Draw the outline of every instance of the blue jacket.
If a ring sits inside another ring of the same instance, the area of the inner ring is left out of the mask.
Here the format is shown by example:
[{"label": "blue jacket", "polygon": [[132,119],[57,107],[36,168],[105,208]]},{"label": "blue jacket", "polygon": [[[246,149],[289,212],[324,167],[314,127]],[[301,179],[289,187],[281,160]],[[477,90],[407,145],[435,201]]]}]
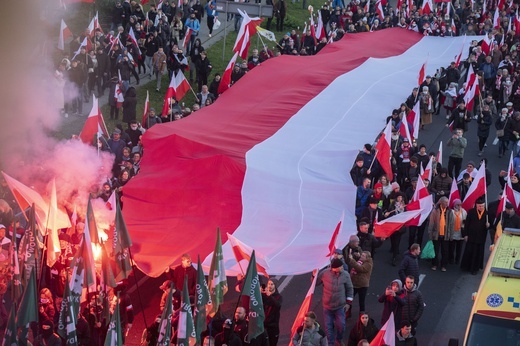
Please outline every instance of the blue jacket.
[{"label": "blue jacket", "polygon": [[192,22],[190,19],[191,18],[188,18],[185,23],[185,27],[188,27],[195,31],[194,34],[198,34],[198,33],[200,30],[200,24],[199,20],[195,18]]},{"label": "blue jacket", "polygon": [[[216,5],[214,1],[209,1],[205,6],[206,13],[208,17],[215,16],[213,17],[217,17],[218,16],[218,12],[216,8]],[[213,8],[210,7],[212,6]]]}]

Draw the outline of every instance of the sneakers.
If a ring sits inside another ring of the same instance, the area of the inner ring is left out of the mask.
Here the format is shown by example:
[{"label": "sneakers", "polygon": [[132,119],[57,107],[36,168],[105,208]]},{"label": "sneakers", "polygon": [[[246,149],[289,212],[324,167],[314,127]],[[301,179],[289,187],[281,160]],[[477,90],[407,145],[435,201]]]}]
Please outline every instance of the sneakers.
[{"label": "sneakers", "polygon": [[446,268],[442,267],[441,270],[442,272],[446,272]]},{"label": "sneakers", "polygon": [[212,36],[212,34],[209,34],[209,38],[213,37]]},{"label": "sneakers", "polygon": [[480,151],[478,154],[478,156],[482,156],[483,155],[483,151]]},{"label": "sneakers", "polygon": [[432,266],[431,269],[432,271],[436,271],[437,270],[437,266]]}]

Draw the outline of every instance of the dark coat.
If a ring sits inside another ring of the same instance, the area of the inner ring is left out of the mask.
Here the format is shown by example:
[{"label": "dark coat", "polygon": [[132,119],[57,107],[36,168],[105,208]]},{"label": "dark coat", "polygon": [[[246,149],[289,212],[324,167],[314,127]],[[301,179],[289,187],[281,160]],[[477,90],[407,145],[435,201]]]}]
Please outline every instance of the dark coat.
[{"label": "dark coat", "polygon": [[419,267],[418,256],[414,255],[407,251],[404,256],[399,269],[399,277],[401,282],[405,282],[406,276],[410,275],[414,277],[414,282],[419,283]]},{"label": "dark coat", "polygon": [[123,104],[123,121],[127,123],[129,123],[136,120],[136,114],[137,98],[136,91],[134,87],[130,87],[126,92]]},{"label": "dark coat", "polygon": [[360,320],[355,324],[351,330],[348,341],[348,346],[357,346],[360,340],[365,339],[369,341],[369,342],[373,340],[377,334],[379,330],[375,325],[374,320],[370,317],[366,327],[363,325]]},{"label": "dark coat", "polygon": [[276,292],[268,296],[262,292],[262,299],[264,307],[265,314],[264,325],[266,327],[275,328],[279,328],[280,314],[281,307],[283,299],[278,290],[274,291]]},{"label": "dark coat", "polygon": [[490,133],[490,129],[493,122],[491,114],[489,111],[484,111],[480,114],[478,114],[477,122],[478,124],[477,136],[486,138],[488,137]]}]

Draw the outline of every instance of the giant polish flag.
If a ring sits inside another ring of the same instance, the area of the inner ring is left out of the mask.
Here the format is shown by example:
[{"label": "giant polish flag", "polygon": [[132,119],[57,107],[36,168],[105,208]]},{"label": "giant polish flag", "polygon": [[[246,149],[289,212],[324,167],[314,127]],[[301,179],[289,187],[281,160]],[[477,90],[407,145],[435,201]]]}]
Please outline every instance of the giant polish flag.
[{"label": "giant polish flag", "polygon": [[[230,233],[268,258],[269,275],[289,275],[308,272],[327,263],[328,258],[324,256],[339,216],[345,210],[344,231],[339,233],[337,244],[345,244],[355,231],[355,199],[356,189],[346,168],[354,162],[359,148],[376,138],[384,122],[383,116],[395,108],[395,99],[404,99],[417,84],[417,74],[427,54],[430,66],[448,66],[460,49],[464,37],[424,37],[417,33],[397,28],[367,33],[348,34],[333,45],[327,45],[319,54],[307,57],[285,55],[262,63],[262,69],[254,69],[240,80],[240,88],[230,88],[210,107],[206,107],[179,122],[166,123],[153,127],[144,134],[143,143],[147,152],[142,161],[140,173],[125,184],[125,203],[123,213],[134,243],[132,254],[137,266],[148,275],[157,276],[172,264],[179,263],[183,253],[200,253],[205,269],[209,267],[217,225],[222,230],[225,265],[229,276],[240,272],[225,233]],[[273,79],[278,83],[276,89],[272,88]],[[154,229],[154,237],[149,236],[149,229]]]},{"label": "giant polish flag", "polygon": [[79,137],[83,143],[92,143],[96,144],[93,139],[97,139],[96,140],[102,136],[108,137],[108,133],[104,119],[98,104],[98,100],[93,94],[93,104],[90,112],[88,117],[85,122],[84,126],[79,136]]}]

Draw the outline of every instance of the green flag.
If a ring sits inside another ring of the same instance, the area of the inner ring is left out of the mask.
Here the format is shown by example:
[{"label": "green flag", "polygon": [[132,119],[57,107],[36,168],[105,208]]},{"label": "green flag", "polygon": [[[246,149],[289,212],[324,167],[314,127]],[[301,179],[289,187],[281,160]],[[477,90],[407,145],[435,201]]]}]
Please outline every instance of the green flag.
[{"label": "green flag", "polygon": [[85,227],[88,227],[89,232],[91,241],[93,243],[100,244],[99,237],[97,226],[94,215],[90,196],[89,196],[87,208],[86,218],[85,223]]},{"label": "green flag", "polygon": [[221,229],[217,228],[217,239],[212,259],[209,273],[208,278],[208,285],[210,290],[212,303],[211,308],[208,312],[209,316],[214,316],[217,311],[224,300],[224,296],[228,289],[227,278],[226,278],[223,254],[222,250],[222,246],[220,234],[220,230]]},{"label": "green flag", "polygon": [[179,321],[177,335],[177,339],[178,341],[177,346],[192,346],[196,341],[196,335],[191,305],[190,302],[188,288],[188,280],[187,276],[185,276],[182,294],[181,305],[179,316]]},{"label": "green flag", "polygon": [[248,344],[253,339],[264,332],[264,322],[265,316],[260,287],[260,282],[257,271],[256,262],[255,251],[253,250],[250,261],[248,266],[243,288],[241,293],[243,306],[249,311],[249,320],[247,340]]},{"label": "green flag", "polygon": [[104,243],[101,243],[100,246],[101,246],[102,262],[102,273],[101,277],[102,281],[102,285],[114,288],[117,286],[110,262]]},{"label": "green flag", "polygon": [[66,345],[77,345],[78,340],[77,339],[76,327],[78,312],[74,310],[73,302],[73,298],[71,292],[69,279],[67,274],[67,284],[65,285],[65,289],[61,306],[57,307],[60,309],[59,313],[59,317],[57,329],[57,332],[59,335],[64,340]]},{"label": "green flag", "polygon": [[207,312],[206,309],[206,305],[211,304],[209,289],[203,272],[200,260],[200,256],[198,256],[197,278],[196,291],[196,302],[195,319],[196,339],[197,345],[201,345],[202,341],[200,336],[203,331],[205,331],[207,326],[206,321]]},{"label": "green flag", "polygon": [[34,269],[30,272],[30,277],[26,288],[23,295],[17,312],[16,327],[26,326],[31,322],[38,321],[38,310],[36,280],[36,275]]},{"label": "green flag", "polygon": [[113,256],[116,263],[116,281],[119,281],[123,279],[128,277],[132,270],[129,252],[129,248],[132,244],[121,210],[120,205],[118,199],[116,199],[116,225],[114,230],[113,245]]},{"label": "green flag", "polygon": [[12,304],[6,329],[4,335],[3,343],[2,346],[6,345],[4,346],[18,345],[17,331],[16,322],[16,315],[15,304]]},{"label": "green flag", "polygon": [[157,346],[166,346],[170,345],[172,334],[172,329],[171,320],[173,312],[173,283],[170,283],[170,288],[168,296],[165,307],[162,312],[160,323],[158,330],[159,334],[157,344]]},{"label": "green flag", "polygon": [[121,324],[119,308],[119,292],[117,295],[117,301],[116,306],[111,318],[107,333],[105,340],[104,346],[122,346],[122,337]]},{"label": "green flag", "polygon": [[69,284],[71,304],[71,309],[76,312],[78,312],[80,308],[80,302],[85,280],[85,261],[83,255],[85,252],[86,243],[83,239],[73,259],[71,264],[72,272],[71,278]]},{"label": "green flag", "polygon": [[[12,252],[11,264],[12,268],[13,275],[12,280],[12,301],[17,304],[22,295],[21,277],[20,264],[19,265],[18,250],[16,244],[16,239],[11,242]],[[12,228],[15,229],[15,227]]]}]

